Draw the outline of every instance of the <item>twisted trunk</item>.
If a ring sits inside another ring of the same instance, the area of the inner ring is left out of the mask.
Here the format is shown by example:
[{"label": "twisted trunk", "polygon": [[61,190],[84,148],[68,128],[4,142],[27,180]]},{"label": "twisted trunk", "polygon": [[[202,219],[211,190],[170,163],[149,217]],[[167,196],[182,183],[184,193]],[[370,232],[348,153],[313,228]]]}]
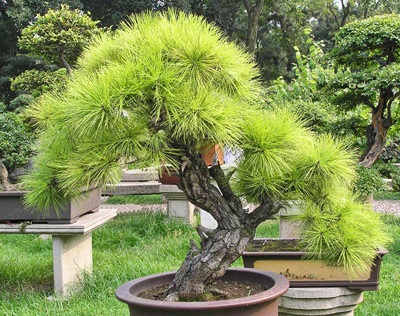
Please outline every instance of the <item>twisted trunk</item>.
[{"label": "twisted trunk", "polygon": [[[180,174],[181,178],[180,188],[185,192],[189,201],[198,207],[210,213],[218,223],[218,227],[213,230],[200,226],[196,229],[201,238],[201,245],[197,245],[191,240],[191,246],[184,262],[176,274],[175,278],[168,291],[168,300],[176,300],[180,297],[192,298],[201,295],[204,291],[205,285],[224,275],[225,271],[243,252],[247,244],[254,236],[256,227],[262,222],[270,217],[278,211],[278,207],[268,200],[250,213],[246,213],[239,198],[233,192],[219,164],[209,169],[198,155],[189,153],[184,163]],[[217,187],[211,183],[211,176],[215,180]]]},{"label": "twisted trunk", "polygon": [[372,112],[371,117],[372,123],[368,126],[366,131],[367,141],[367,148],[363,154],[360,159],[360,165],[367,167],[371,167],[379,157],[383,150],[386,143],[386,136],[389,129],[394,123],[391,114],[391,105],[396,98],[400,95],[399,93],[393,94],[392,89],[390,88],[381,90],[379,101],[377,106],[372,108]]}]

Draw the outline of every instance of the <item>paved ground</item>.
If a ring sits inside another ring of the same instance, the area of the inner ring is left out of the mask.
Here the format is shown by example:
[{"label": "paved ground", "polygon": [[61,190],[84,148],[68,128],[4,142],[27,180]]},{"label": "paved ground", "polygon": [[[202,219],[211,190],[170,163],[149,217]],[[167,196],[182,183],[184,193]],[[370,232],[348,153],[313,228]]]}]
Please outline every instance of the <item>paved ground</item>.
[{"label": "paved ground", "polygon": [[378,212],[392,214],[398,216],[400,216],[400,201],[396,200],[381,200],[377,201],[374,201],[373,203],[374,209]]},{"label": "paved ground", "polygon": [[[105,208],[117,208],[118,212],[122,213],[129,212],[134,212],[147,210],[152,211],[159,211],[166,212],[167,206],[165,202],[164,204],[154,204],[156,205],[151,204],[147,205],[125,204],[103,204],[102,207]],[[377,212],[393,214],[393,215],[400,216],[400,201],[396,200],[381,200],[375,201],[373,203],[374,208]]]}]

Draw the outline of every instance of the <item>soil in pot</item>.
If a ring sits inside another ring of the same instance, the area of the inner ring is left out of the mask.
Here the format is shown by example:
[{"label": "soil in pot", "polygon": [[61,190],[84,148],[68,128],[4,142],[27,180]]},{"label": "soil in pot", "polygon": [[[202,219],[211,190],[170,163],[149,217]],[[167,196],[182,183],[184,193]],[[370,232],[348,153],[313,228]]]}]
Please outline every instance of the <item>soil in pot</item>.
[{"label": "soil in pot", "polygon": [[302,248],[298,239],[269,239],[267,240],[254,240],[250,243],[248,245],[246,249],[247,252],[265,252],[288,251],[302,251]]},{"label": "soil in pot", "polygon": [[[191,302],[195,301],[200,302],[213,301],[217,301],[240,298],[260,293],[268,289],[264,286],[245,281],[225,280],[220,279],[213,282],[206,287],[206,291],[201,297],[182,299],[181,301],[187,302]],[[163,285],[157,287],[146,290],[137,295],[140,297],[147,299],[155,300],[164,301],[166,297],[166,293],[168,289],[168,285]]]}]

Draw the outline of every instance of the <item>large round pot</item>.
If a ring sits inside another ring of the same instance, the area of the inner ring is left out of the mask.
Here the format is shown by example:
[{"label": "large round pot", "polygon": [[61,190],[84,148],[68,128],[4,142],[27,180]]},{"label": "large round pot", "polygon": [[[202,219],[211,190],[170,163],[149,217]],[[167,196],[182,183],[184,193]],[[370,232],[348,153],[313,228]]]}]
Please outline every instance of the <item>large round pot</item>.
[{"label": "large round pot", "polygon": [[276,273],[245,268],[239,269],[232,268],[227,270],[222,279],[252,282],[265,286],[269,290],[253,295],[237,299],[207,302],[170,302],[145,299],[138,297],[137,294],[147,289],[172,282],[175,274],[174,272],[153,275],[133,280],[124,284],[117,289],[116,296],[119,300],[128,304],[131,316],[199,316],[203,315],[210,316],[218,315],[222,316],[261,316],[278,315],[278,298],[288,290],[289,286],[288,280],[284,277]]}]

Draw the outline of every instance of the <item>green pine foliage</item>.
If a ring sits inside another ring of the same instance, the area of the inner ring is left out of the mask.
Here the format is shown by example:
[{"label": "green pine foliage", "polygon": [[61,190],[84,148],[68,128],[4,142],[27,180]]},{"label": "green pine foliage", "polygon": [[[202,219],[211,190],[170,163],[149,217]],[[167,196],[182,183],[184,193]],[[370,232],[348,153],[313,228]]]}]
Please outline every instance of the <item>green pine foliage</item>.
[{"label": "green pine foliage", "polygon": [[37,158],[35,171],[25,178],[25,186],[33,192],[27,196],[26,204],[39,210],[46,209],[52,199],[56,205],[63,199],[76,195],[82,187],[97,186],[118,182],[120,178],[119,164],[125,161],[140,161],[145,165],[166,163],[177,167],[183,148],[191,146],[200,147],[205,140],[222,144],[236,144],[242,135],[242,125],[247,112],[245,108],[259,98],[260,85],[256,78],[260,75],[250,56],[241,48],[227,41],[217,28],[206,23],[202,18],[172,11],[163,14],[151,13],[133,17],[114,34],[103,34],[86,50],[64,92],[48,94],[28,110],[35,121],[38,129],[42,131],[39,154]]},{"label": "green pine foliage", "polygon": [[389,243],[390,239],[378,214],[372,210],[370,206],[353,200],[347,197],[342,198],[332,203],[323,204],[323,205],[308,201],[305,210],[297,217],[303,224],[301,237],[303,242],[304,250],[309,251],[308,259],[321,259],[333,266],[340,266],[345,267],[351,276],[357,276],[369,271],[370,268],[376,255],[376,250]]},{"label": "green pine foliage", "polygon": [[305,200],[306,209],[303,218],[305,247],[335,265],[344,265],[352,272],[359,266],[364,268],[371,263],[376,248],[388,241],[378,218],[353,201],[351,191],[355,176],[354,154],[345,143],[327,135],[317,137],[305,127],[306,123],[288,110],[275,108],[264,109],[258,71],[250,55],[241,48],[227,41],[216,27],[206,23],[202,18],[173,11],[150,13],[132,17],[114,34],[102,34],[84,52],[73,75],[68,81],[64,92],[49,92],[28,110],[41,134],[38,153],[33,171],[25,178],[24,184],[29,191],[25,203],[43,213],[51,205],[60,205],[64,199],[77,196],[84,187],[100,187],[121,181],[121,165],[127,162],[135,162],[144,166],[170,164],[176,170],[182,166],[182,156],[203,145],[205,141],[227,146],[239,154],[237,170],[232,178],[236,192],[251,202]]}]

